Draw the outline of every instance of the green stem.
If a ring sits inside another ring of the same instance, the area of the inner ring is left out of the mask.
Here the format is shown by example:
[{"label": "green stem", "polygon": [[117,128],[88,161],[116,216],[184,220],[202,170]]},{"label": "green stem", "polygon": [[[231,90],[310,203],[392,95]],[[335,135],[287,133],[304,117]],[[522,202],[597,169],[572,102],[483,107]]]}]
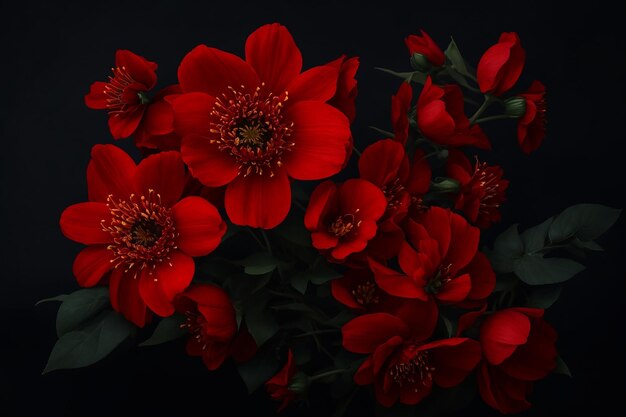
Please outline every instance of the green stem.
[{"label": "green stem", "polygon": [[252,229],[248,227],[245,227],[245,230],[253,237],[256,242],[261,248],[265,248],[265,246],[262,241],[258,238]]},{"label": "green stem", "polygon": [[361,152],[354,146],[353,147],[353,152],[357,154],[360,158],[361,155]]},{"label": "green stem", "polygon": [[328,371],[317,374],[310,377],[309,380],[311,382],[331,376],[348,372],[350,370],[348,369],[335,369]]},{"label": "green stem", "polygon": [[494,100],[492,95],[486,95],[484,101],[477,111],[474,114],[469,120],[469,121],[471,125],[475,124],[476,120],[484,113]]},{"label": "green stem", "polygon": [[339,329],[322,329],[320,330],[310,331],[296,335],[294,338],[297,338],[311,336],[315,335],[332,333],[336,333],[340,331]]},{"label": "green stem", "polygon": [[480,123],[497,120],[508,119],[514,119],[518,117],[515,117],[503,114],[504,115],[498,115],[490,116],[482,118],[475,120],[475,123]]},{"label": "green stem", "polygon": [[306,212],[306,208],[303,204],[296,200],[293,200],[293,204],[297,207],[304,212]]},{"label": "green stem", "polygon": [[273,256],[273,253],[271,245],[269,239],[265,230],[263,229],[259,229],[261,230],[261,234],[263,238],[268,252],[270,256]]}]

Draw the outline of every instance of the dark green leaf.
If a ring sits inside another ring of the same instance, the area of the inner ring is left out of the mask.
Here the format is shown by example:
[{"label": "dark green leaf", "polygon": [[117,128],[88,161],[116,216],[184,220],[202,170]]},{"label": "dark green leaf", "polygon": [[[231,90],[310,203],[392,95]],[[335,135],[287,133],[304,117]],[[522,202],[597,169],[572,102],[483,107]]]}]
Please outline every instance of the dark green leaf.
[{"label": "dark green leaf", "polygon": [[539,285],[560,283],[568,280],[586,268],[582,265],[572,260],[561,258],[546,258],[536,255],[526,255],[515,263],[515,273],[521,280],[530,285]]},{"label": "dark green leaf", "polygon": [[38,301],[35,305],[36,306],[37,306],[43,303],[54,301],[63,301],[69,296],[65,294],[62,294],[57,296],[43,299]]},{"label": "dark green leaf", "polygon": [[277,227],[272,231],[285,239],[289,242],[298,245],[307,247],[311,247],[311,241],[310,232],[305,229],[304,222],[304,215],[301,210],[296,210],[294,207],[290,212],[286,219]]},{"label": "dark green leaf", "polygon": [[467,88],[472,88],[472,87],[464,76],[453,68],[449,68],[448,70],[444,72],[444,74],[448,74],[451,78],[459,84]]},{"label": "dark green leaf", "polygon": [[440,317],[444,327],[445,328],[447,337],[453,337],[454,333],[455,333],[454,324],[446,317],[440,314]]},{"label": "dark green leaf", "polygon": [[279,327],[270,309],[267,305],[269,300],[269,293],[261,292],[263,293],[257,293],[246,301],[244,308],[245,322],[250,333],[255,340],[256,344],[260,347],[278,331]]},{"label": "dark green leaf", "polygon": [[185,322],[185,316],[178,314],[177,314],[161,319],[150,338],[138,345],[141,346],[152,346],[168,342],[179,338],[188,333],[188,329],[181,327]]},{"label": "dark green leaf", "polygon": [[76,328],[83,323],[87,321],[103,310],[109,303],[109,293],[108,288],[102,287],[93,287],[95,288],[82,289],[78,290],[73,293],[66,296],[58,311],[56,320],[57,334],[60,337],[66,333]]},{"label": "dark green leaf", "polygon": [[590,241],[596,239],[608,230],[617,220],[621,213],[621,210],[612,208],[597,204],[578,204],[568,208],[556,217],[549,231],[549,237],[552,242],[561,242],[575,236],[582,241]]},{"label": "dark green leaf", "polygon": [[257,252],[238,262],[240,265],[244,266],[244,272],[249,275],[262,275],[271,272],[277,268],[278,262],[273,256],[266,252]]},{"label": "dark green leaf", "polygon": [[514,286],[520,281],[513,273],[503,273],[501,274],[497,274],[496,279],[496,286],[493,292],[509,291],[514,288]]},{"label": "dark green leaf", "polygon": [[264,348],[260,349],[252,359],[246,362],[239,364],[237,368],[239,373],[247,388],[249,395],[261,386],[265,382],[277,373],[282,365],[278,360],[274,353],[275,349],[269,345]]},{"label": "dark green leaf", "polygon": [[575,247],[581,249],[585,249],[593,251],[604,251],[604,249],[600,245],[593,241],[581,241],[580,239],[576,238],[570,243]]},{"label": "dark green leaf", "polygon": [[464,60],[455,41],[451,37],[451,41],[445,52],[445,54],[451,64],[453,69],[459,73],[466,76],[468,75],[468,69]]},{"label": "dark green leaf", "polygon": [[516,224],[510,227],[496,238],[493,251],[489,253],[490,260],[495,271],[503,273],[513,272],[515,266],[515,262],[524,254],[524,247],[523,242],[518,232],[518,225]]},{"label": "dark green leaf", "polygon": [[134,333],[135,327],[115,311],[104,311],[83,327],[64,334],[56,343],[51,353],[47,364],[43,372],[44,374],[54,370],[79,368],[93,364],[105,357],[117,346]]},{"label": "dark green leaf", "polygon": [[572,376],[571,372],[570,372],[569,368],[561,356],[558,356],[556,362],[556,367],[554,371],[553,372],[557,374],[560,374],[565,375],[571,378]]},{"label": "dark green leaf", "polygon": [[328,265],[326,261],[322,258],[317,258],[317,259],[311,268],[306,271],[295,274],[291,277],[291,284],[296,290],[303,294],[305,293],[309,282],[310,282],[316,285],[320,285],[334,279],[340,278],[342,274],[338,272]]},{"label": "dark green leaf", "polygon": [[546,309],[553,305],[559,297],[561,293],[562,289],[562,285],[545,285],[541,286],[534,286],[530,288],[526,304],[527,307],[539,308]]},{"label": "dark green leaf", "polygon": [[426,75],[423,73],[418,71],[408,72],[398,72],[391,70],[377,67],[376,69],[400,78],[410,83],[415,83],[424,84],[426,80]]},{"label": "dark green leaf", "polygon": [[555,218],[551,217],[539,225],[529,228],[522,233],[521,235],[524,245],[524,251],[527,253],[531,253],[539,251],[544,248],[546,241],[549,228]]}]

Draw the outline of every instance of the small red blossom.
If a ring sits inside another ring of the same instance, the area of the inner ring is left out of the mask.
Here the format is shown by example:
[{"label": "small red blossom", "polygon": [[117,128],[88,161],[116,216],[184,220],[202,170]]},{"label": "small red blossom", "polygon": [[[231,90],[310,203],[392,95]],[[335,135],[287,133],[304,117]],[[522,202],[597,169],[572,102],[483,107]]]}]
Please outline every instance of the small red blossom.
[{"label": "small red blossom", "polygon": [[525,398],[531,392],[533,382],[546,377],[556,366],[557,352],[555,346],[557,335],[553,328],[542,319],[544,310],[531,308],[510,308],[493,313],[485,318],[480,328],[480,338],[484,359],[478,371],[478,383],[481,396],[487,404],[505,414],[520,412],[529,408],[531,404]]},{"label": "small red blossom", "polygon": [[482,93],[489,93],[499,96],[513,87],[521,75],[525,62],[525,52],[521,45],[519,37],[515,32],[505,33],[501,34],[498,43],[489,48],[483,55],[480,60],[477,69],[477,77],[479,86]]},{"label": "small red blossom", "polygon": [[410,109],[413,95],[413,90],[410,84],[404,81],[399,88],[396,94],[392,96],[391,103],[391,114],[394,136],[394,140],[404,145],[406,144],[409,134],[409,122],[408,113]]},{"label": "small red blossom", "polygon": [[289,349],[288,354],[287,362],[280,371],[265,383],[267,390],[273,400],[282,401],[278,409],[279,412],[285,408],[296,398],[297,394],[289,388],[289,384],[296,373],[296,366],[291,349]]},{"label": "small red blossom", "polygon": [[485,255],[478,251],[478,247],[480,232],[478,228],[472,226],[460,215],[439,207],[432,207],[418,214],[415,219],[409,219],[406,226],[408,241],[403,243],[398,256],[401,273],[370,259],[370,266],[374,272],[377,284],[387,293],[399,297],[426,300],[432,298],[442,303],[452,304],[467,303],[471,304],[478,303],[490,295],[495,286],[495,275]]},{"label": "small red blossom", "polygon": [[428,303],[412,302],[394,315],[387,313],[376,313],[363,315],[348,322],[342,329],[343,345],[346,350],[356,353],[370,354],[354,375],[354,382],[359,385],[373,384],[377,401],[387,408],[398,402],[409,405],[414,405],[430,394],[433,384],[447,389],[459,384],[470,374],[480,360],[480,344],[474,340],[458,337],[428,342],[427,339],[433,331],[437,316],[428,311]]},{"label": "small red blossom", "polygon": [[352,124],[356,116],[356,107],[355,102],[358,92],[357,81],[355,77],[359,67],[359,58],[355,57],[347,58],[345,55],[325,65],[333,67],[338,71],[337,85],[335,94],[327,103],[344,113]]},{"label": "small red blossom", "polygon": [[472,125],[465,114],[464,107],[463,93],[458,85],[448,85],[440,86],[433,84],[431,77],[428,77],[417,102],[417,123],[422,134],[434,142],[442,145],[455,147],[469,145],[482,149],[490,149],[491,146],[488,139],[480,127],[476,124]]},{"label": "small red blossom", "polygon": [[137,147],[151,150],[156,149],[164,151],[173,150],[180,151],[181,137],[174,131],[174,114],[171,102],[181,93],[179,85],[172,85],[161,90],[152,98],[145,111],[142,119],[132,136]]},{"label": "small red blossom", "polygon": [[545,136],[546,128],[546,114],[545,87],[540,81],[534,81],[527,92],[519,95],[526,101],[526,109],[524,115],[518,120],[517,134],[518,142],[523,152],[529,154],[538,148],[541,144]]},{"label": "small red blossom", "polygon": [[173,299],[187,287],[194,276],[195,265],[192,257],[206,255],[218,247],[227,227],[214,206],[200,197],[181,197],[185,182],[185,169],[179,153],[171,151],[149,156],[137,165],[123,150],[111,145],[96,145],[92,150],[92,158],[87,170],[89,202],[72,205],[62,212],[60,223],[63,234],[70,239],[89,246],[79,253],[74,262],[73,271],[78,283],[84,287],[91,287],[101,282],[104,276],[108,276],[111,305],[137,326],[143,327],[149,317],[147,308],[161,316],[169,316],[174,312]]},{"label": "small red blossom", "polygon": [[379,288],[375,281],[373,273],[368,269],[351,269],[346,272],[342,278],[336,279],[331,281],[331,292],[335,300],[352,309],[362,313],[383,311],[387,310],[389,302],[391,297]]},{"label": "small red blossom", "polygon": [[473,166],[467,157],[460,151],[452,149],[449,154],[446,167],[448,177],[458,180],[461,189],[455,198],[455,208],[462,211],[468,219],[482,229],[488,228],[493,223],[500,221],[501,217],[499,207],[506,200],[505,192],[509,184],[508,180],[503,179],[503,169],[498,166],[489,166],[476,158],[476,162]]},{"label": "small red blossom", "polygon": [[313,192],[304,217],[305,226],[311,233],[312,243],[315,248],[326,254],[332,262],[344,262],[349,255],[363,251],[369,242],[376,234],[378,221],[384,214],[387,207],[387,200],[383,192],[373,184],[361,179],[350,179],[339,185],[335,184],[331,181],[322,182]]},{"label": "small red blossom", "polygon": [[443,52],[440,48],[424,30],[420,30],[421,35],[410,35],[405,39],[405,43],[411,55],[418,53],[424,56],[429,62],[431,64],[436,67],[442,67],[445,63],[445,56]]},{"label": "small red blossom", "polygon": [[108,82],[95,82],[90,86],[90,91],[85,97],[85,102],[88,107],[94,109],[106,109],[109,113],[109,127],[114,139],[129,138],[136,130],[140,123],[149,101],[146,93],[153,88],[156,83],[156,74],[157,64],[127,50],[117,50],[115,58],[115,66]]},{"label": "small red blossom", "polygon": [[234,224],[268,229],[275,227],[285,219],[291,207],[290,179],[313,180],[329,177],[340,171],[346,160],[348,146],[351,136],[349,120],[343,113],[326,103],[336,95],[339,71],[331,65],[322,65],[302,72],[302,56],[291,35],[283,25],[271,24],[260,27],[247,38],[245,49],[246,61],[235,55],[202,45],[195,48],[184,57],[177,73],[183,94],[173,101],[175,131],[182,136],[181,154],[191,173],[205,185],[213,187],[226,186],[225,211]]}]

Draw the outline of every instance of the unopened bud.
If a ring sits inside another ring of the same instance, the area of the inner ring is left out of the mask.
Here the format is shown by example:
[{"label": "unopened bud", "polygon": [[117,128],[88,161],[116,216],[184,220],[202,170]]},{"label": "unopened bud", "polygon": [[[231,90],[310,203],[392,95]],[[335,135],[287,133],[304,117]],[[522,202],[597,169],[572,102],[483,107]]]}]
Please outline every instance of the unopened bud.
[{"label": "unopened bud", "polygon": [[297,374],[292,377],[288,385],[288,390],[297,394],[303,394],[307,392],[310,384],[309,380],[309,376],[299,371]]},{"label": "unopened bud", "polygon": [[526,110],[526,100],[522,97],[516,96],[510,98],[505,101],[505,114],[512,117],[521,117],[525,114]]},{"label": "unopened bud", "polygon": [[424,73],[428,73],[432,69],[432,65],[427,58],[423,55],[419,53],[414,53],[410,60],[411,67],[416,70]]}]

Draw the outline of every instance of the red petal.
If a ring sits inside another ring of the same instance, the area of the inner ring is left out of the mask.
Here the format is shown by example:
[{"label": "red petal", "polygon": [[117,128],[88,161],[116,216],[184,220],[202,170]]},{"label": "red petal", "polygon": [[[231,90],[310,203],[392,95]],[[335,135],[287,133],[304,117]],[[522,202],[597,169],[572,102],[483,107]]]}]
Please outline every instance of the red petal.
[{"label": "red petal", "polygon": [[68,238],[77,242],[88,245],[97,244],[103,244],[112,242],[112,237],[110,233],[103,230],[102,222],[112,217],[109,209],[104,203],[86,202],[70,206],[64,210],[61,216],[60,223],[62,233]]},{"label": "red petal", "polygon": [[471,278],[471,290],[468,296],[469,299],[476,300],[482,300],[488,297],[494,290],[496,281],[496,276],[487,257],[481,252],[477,252],[476,255],[463,272],[468,273]]},{"label": "red petal", "polygon": [[182,94],[176,97],[171,104],[174,118],[173,126],[177,134],[183,137],[189,134],[196,134],[206,136],[210,135],[211,116],[210,116],[215,100],[212,96],[199,92],[191,92],[193,93]]},{"label": "red petal", "polygon": [[229,346],[230,345],[218,342],[207,344],[207,348],[203,352],[202,356],[203,362],[207,368],[207,369],[212,371],[218,369],[228,356],[229,350]]},{"label": "red petal", "polygon": [[399,318],[409,327],[412,338],[419,341],[427,339],[432,336],[438,321],[439,313],[437,305],[432,297],[428,297],[426,301],[420,300],[405,300],[397,305],[393,312],[395,316]]},{"label": "red petal", "polygon": [[453,265],[453,269],[457,271],[464,267],[473,259],[477,252],[480,236],[480,230],[476,227],[472,226],[461,216],[455,213],[451,213],[450,220],[450,224],[451,236],[450,245],[444,259]]},{"label": "red petal", "polygon": [[149,90],[156,84],[156,73],[157,65],[154,63],[128,50],[116,50],[115,62],[117,67],[122,68],[129,74],[132,79],[144,85]]},{"label": "red petal", "polygon": [[270,229],[280,224],[286,218],[291,206],[291,192],[289,180],[284,169],[279,168],[274,170],[274,175],[270,176],[267,172],[262,175],[252,173],[247,176],[240,175],[227,187],[225,197],[225,207],[230,220],[235,224],[266,229]]},{"label": "red petal", "polygon": [[311,195],[305,214],[304,219],[305,226],[309,231],[313,231],[317,230],[320,222],[324,218],[323,214],[327,208],[329,201],[333,196],[336,193],[337,187],[333,182],[329,180],[322,183],[317,186]]},{"label": "red petal", "polygon": [[200,44],[184,57],[178,69],[178,79],[183,92],[202,92],[214,97],[229,92],[228,86],[239,90],[243,84],[246,91],[253,91],[260,83],[258,77],[250,65],[235,55]]},{"label": "red petal", "polygon": [[302,56],[287,28],[277,23],[262,26],[250,35],[246,41],[245,50],[246,60],[255,70],[260,80],[266,83],[271,93],[281,94],[293,79],[300,74],[302,66]]},{"label": "red petal", "polygon": [[114,139],[121,139],[130,137],[137,129],[142,119],[142,117],[146,107],[145,105],[139,105],[120,113],[113,113],[109,115],[108,122],[109,129]]},{"label": "red petal", "polygon": [[113,268],[113,252],[104,246],[91,246],[84,249],[78,254],[73,263],[73,272],[79,285],[83,287],[91,287],[95,285],[99,282],[103,275]]},{"label": "red petal", "polygon": [[152,102],[148,107],[143,118],[143,125],[150,135],[164,135],[172,132],[174,128],[174,116],[172,107],[166,100],[158,100],[160,101]]},{"label": "red petal", "polygon": [[150,316],[145,304],[142,299],[139,293],[139,278],[134,276],[134,270],[125,274],[123,266],[115,269],[111,272],[109,283],[109,288],[111,303],[113,308],[124,315],[126,319],[132,322],[139,327],[144,327]]},{"label": "red petal", "polygon": [[235,179],[238,174],[238,167],[234,158],[229,155],[225,152],[220,150],[216,144],[211,143],[209,138],[195,134],[191,134],[184,137],[181,146],[181,155],[194,177],[207,186],[216,187],[226,185]]},{"label": "red petal", "polygon": [[321,179],[335,174],[341,170],[346,157],[346,143],[350,140],[351,134],[348,120],[344,114],[327,104],[313,101],[298,102],[286,110],[286,117],[294,123],[292,134],[289,139],[295,144],[284,156],[283,161],[290,177],[303,180]]},{"label": "red petal", "polygon": [[159,196],[164,207],[171,207],[178,201],[182,193],[186,180],[185,168],[179,153],[174,151],[168,151],[149,156],[143,160],[138,164],[134,178],[135,187],[138,194],[148,198],[151,189]]},{"label": "red petal", "polygon": [[481,344],[485,357],[491,364],[498,365],[510,356],[516,350],[517,346],[526,343],[530,330],[530,319],[525,315],[516,311],[508,310],[502,310],[485,318],[480,330],[480,336]]},{"label": "red petal", "polygon": [[357,219],[364,221],[371,221],[375,222],[383,216],[387,207],[387,201],[382,191],[373,184],[368,181],[360,179],[349,179],[339,186],[338,196],[339,210],[342,213],[354,213]]},{"label": "red petal", "polygon": [[465,300],[471,289],[471,280],[469,274],[464,274],[453,279],[442,287],[438,294],[436,294],[436,298],[440,300],[440,301],[454,303],[459,302]]},{"label": "red petal", "polygon": [[424,292],[423,288],[417,286],[415,282],[409,277],[384,266],[370,259],[369,260],[369,265],[374,274],[377,285],[388,294],[404,298],[416,298],[424,301],[428,299],[428,295]]},{"label": "red petal", "polygon": [[306,71],[300,74],[291,82],[287,88],[289,95],[289,99],[288,103],[295,103],[308,100],[325,102],[329,100],[334,96],[337,86],[338,70],[330,66],[317,66]]},{"label": "red petal", "polygon": [[172,209],[173,218],[176,230],[179,234],[177,238],[177,245],[182,251],[191,256],[203,256],[213,251],[220,243],[222,237],[226,231],[226,225],[216,208],[211,203],[200,197],[186,197],[176,204]]},{"label": "red petal", "polygon": [[404,337],[409,332],[407,327],[399,318],[387,313],[377,313],[373,314],[368,314],[355,318],[342,327],[343,345],[346,350],[356,353],[371,353],[394,336],[399,336]]},{"label": "red petal", "polygon": [[398,261],[401,268],[404,273],[409,276],[414,276],[418,273],[423,276],[424,270],[423,265],[420,258],[415,250],[406,242],[402,242],[400,248],[398,256]]},{"label": "red petal", "polygon": [[365,149],[359,159],[358,165],[360,177],[369,181],[381,188],[397,179],[401,169],[408,171],[408,167],[409,163],[405,153],[404,148],[401,144],[390,139],[384,139],[376,142]]},{"label": "red petal", "polygon": [[108,83],[98,81],[91,84],[89,93],[84,97],[85,103],[89,108],[98,110],[107,108],[109,96],[105,92],[106,87]]},{"label": "red petal", "polygon": [[87,169],[87,179],[89,200],[93,201],[106,202],[109,195],[113,195],[116,199],[128,199],[130,195],[134,193],[132,182],[135,172],[136,165],[130,156],[118,147],[111,145],[96,145],[92,148],[91,155],[91,160]]}]

